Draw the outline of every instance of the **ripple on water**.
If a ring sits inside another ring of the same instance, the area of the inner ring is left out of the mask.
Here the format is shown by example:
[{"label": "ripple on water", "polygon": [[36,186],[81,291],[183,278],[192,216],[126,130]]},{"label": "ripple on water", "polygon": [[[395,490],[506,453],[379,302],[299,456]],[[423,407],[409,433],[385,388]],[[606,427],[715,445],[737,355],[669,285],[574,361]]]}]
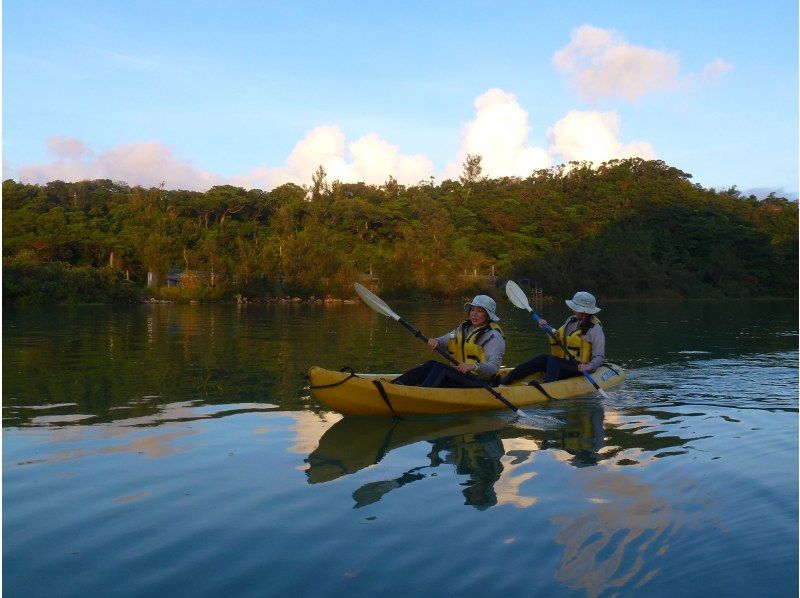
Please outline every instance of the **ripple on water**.
[{"label": "ripple on water", "polygon": [[[526,429],[511,422],[446,435],[395,424],[339,426],[346,434],[328,435],[325,447],[334,469],[311,477],[311,454],[341,417],[329,415],[303,388],[304,361],[391,367],[417,359],[419,352],[401,329],[394,338],[375,320],[354,325],[350,310],[340,326],[314,311],[304,320],[263,318],[261,307],[244,326],[216,327],[213,341],[204,342],[202,323],[226,310],[188,310],[186,342],[176,351],[131,351],[131,370],[119,371],[97,354],[70,361],[52,382],[50,396],[35,396],[36,385],[9,386],[11,426],[4,428],[4,582],[15,595],[42,588],[80,595],[167,595],[300,596],[447,595],[568,595],[684,595],[702,593],[797,595],[797,351],[730,357],[732,349],[715,347],[713,354],[679,351],[712,346],[705,329],[695,343],[675,338],[659,356],[647,338],[629,354],[648,366],[631,370],[628,383],[610,390],[613,399],[583,398],[531,410],[554,415],[566,423],[557,430]],[[195,379],[207,364],[212,364],[220,390],[201,394]],[[131,378],[110,392],[97,384],[74,393],[74,382],[106,379]],[[341,352],[319,341],[322,325],[337,328]],[[177,310],[160,310],[165,325],[181,328]],[[96,414],[84,421],[32,419],[60,415]],[[278,365],[273,367],[268,351],[279,346]],[[239,343],[250,330],[259,346]],[[26,379],[35,380],[38,370],[28,367]],[[397,344],[399,353],[376,357]],[[672,318],[661,317],[665,327],[675,328]],[[279,379],[273,393],[263,389]],[[422,323],[434,329],[438,318]],[[295,337],[307,328],[303,343]]]},{"label": "ripple on water", "polygon": [[631,371],[625,384],[614,391],[609,406],[621,409],[644,405],[650,406],[667,404],[682,405],[722,406],[746,409],[769,409],[796,410],[798,378],[797,363],[797,351],[771,354],[744,356],[738,359],[696,359],[680,364],[670,364],[647,367]]}]

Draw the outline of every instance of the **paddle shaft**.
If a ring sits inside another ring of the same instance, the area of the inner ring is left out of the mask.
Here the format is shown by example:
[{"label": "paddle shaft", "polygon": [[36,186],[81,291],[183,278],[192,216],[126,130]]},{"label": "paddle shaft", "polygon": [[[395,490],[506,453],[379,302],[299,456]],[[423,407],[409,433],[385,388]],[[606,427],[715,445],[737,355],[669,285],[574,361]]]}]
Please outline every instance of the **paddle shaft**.
[{"label": "paddle shaft", "polygon": [[[579,363],[569,350],[563,340],[558,337],[557,331],[547,324],[544,328],[548,335],[561,347],[569,361],[577,366]],[[588,371],[581,372],[597,391],[600,392],[603,397],[609,398],[607,394],[596,382]],[[537,313],[530,308],[527,309],[538,326],[541,318]]]},{"label": "paddle shaft", "polygon": [[[510,409],[514,411],[519,417],[527,417],[526,414],[515,406],[488,384],[476,377],[473,379]],[[430,339],[406,321],[401,316],[396,320],[404,327],[417,337],[427,344]],[[451,364],[458,366],[459,362],[443,349],[437,346],[437,352],[448,360]]]},{"label": "paddle shaft", "polygon": [[[401,318],[397,321],[413,333],[416,337],[420,338],[423,342],[428,343],[430,339],[422,333],[407,322]],[[448,352],[437,345],[436,351],[444,357],[451,363],[457,367],[460,363],[452,357]]]}]

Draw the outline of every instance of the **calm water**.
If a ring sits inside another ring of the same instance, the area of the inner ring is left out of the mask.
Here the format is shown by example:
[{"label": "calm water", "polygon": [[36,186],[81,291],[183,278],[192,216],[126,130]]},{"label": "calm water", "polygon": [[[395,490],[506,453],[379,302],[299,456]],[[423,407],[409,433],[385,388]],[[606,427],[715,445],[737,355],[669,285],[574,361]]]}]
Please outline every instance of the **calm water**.
[{"label": "calm water", "polygon": [[[3,311],[3,589],[7,596],[177,595],[296,596],[450,595],[565,596],[655,595],[797,596],[798,590],[798,308],[796,301],[612,303],[602,311],[611,358],[629,369],[630,379],[607,401],[589,397],[531,409],[566,422],[557,430],[537,430],[515,424],[509,413],[397,421],[383,418],[345,418],[327,411],[309,395],[304,375],[311,364],[371,371],[400,371],[430,356],[424,346],[401,327],[361,305],[237,307],[180,306],[92,307]],[[544,350],[545,342],[526,314],[504,303],[499,308],[508,341],[508,365]],[[444,333],[462,315],[457,304],[428,307],[392,304],[394,309],[429,335]],[[566,308],[553,303],[542,310],[554,323],[566,315]]]}]

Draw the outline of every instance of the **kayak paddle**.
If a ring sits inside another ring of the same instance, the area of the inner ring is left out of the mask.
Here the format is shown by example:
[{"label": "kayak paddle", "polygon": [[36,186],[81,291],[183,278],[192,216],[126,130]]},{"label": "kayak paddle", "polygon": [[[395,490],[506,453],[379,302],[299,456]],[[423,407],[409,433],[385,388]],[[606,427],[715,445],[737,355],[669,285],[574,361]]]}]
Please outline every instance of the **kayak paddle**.
[{"label": "kayak paddle", "polygon": [[[417,337],[427,344],[428,338],[397,314],[382,300],[376,295],[359,283],[355,283],[355,289],[358,294],[366,304],[376,311],[395,320]],[[498,392],[488,384],[476,377],[475,380],[479,383],[496,398],[513,411],[520,417],[528,417],[524,412],[516,407],[506,399]],[[438,346],[437,351],[451,363],[457,366],[458,362],[442,348]]]},{"label": "kayak paddle", "polygon": [[[527,296],[517,284],[513,280],[509,280],[506,284],[506,293],[512,304],[519,308],[527,310],[532,316],[538,326],[541,317],[530,307]],[[574,356],[570,353],[563,341],[557,335],[555,329],[548,325],[544,329],[552,339],[557,342],[571,362],[578,366],[578,363]],[[596,382],[588,371],[581,372],[592,385],[604,398],[609,399],[609,395]]]}]

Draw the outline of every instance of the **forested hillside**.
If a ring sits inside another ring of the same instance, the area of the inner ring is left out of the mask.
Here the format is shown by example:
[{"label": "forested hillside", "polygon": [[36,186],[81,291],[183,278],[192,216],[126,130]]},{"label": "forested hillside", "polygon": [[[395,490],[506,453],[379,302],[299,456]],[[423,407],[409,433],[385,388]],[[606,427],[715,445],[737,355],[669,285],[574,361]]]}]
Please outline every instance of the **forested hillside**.
[{"label": "forested hillside", "polygon": [[[481,283],[480,275],[537,280],[548,295],[566,296],[583,287],[603,298],[642,296],[796,296],[798,291],[798,202],[771,196],[763,200],[743,196],[734,188],[722,193],[692,183],[689,175],[660,161],[616,160],[592,169],[587,163],[534,172],[529,178],[482,179],[479,158],[470,156],[460,180],[402,186],[391,178],[383,186],[329,182],[320,167],[307,189],[290,183],[267,192],[220,185],[204,193],[158,188],[144,189],[106,180],[40,185],[3,182],[3,299],[5,304],[136,300],[143,291],[166,298],[213,300],[241,297],[259,299],[290,296],[353,297],[352,282],[371,275],[374,286],[389,298],[415,293],[454,298],[475,291]],[[181,286],[166,288],[167,274],[182,269]],[[145,289],[148,272],[159,282],[157,287]]]}]

